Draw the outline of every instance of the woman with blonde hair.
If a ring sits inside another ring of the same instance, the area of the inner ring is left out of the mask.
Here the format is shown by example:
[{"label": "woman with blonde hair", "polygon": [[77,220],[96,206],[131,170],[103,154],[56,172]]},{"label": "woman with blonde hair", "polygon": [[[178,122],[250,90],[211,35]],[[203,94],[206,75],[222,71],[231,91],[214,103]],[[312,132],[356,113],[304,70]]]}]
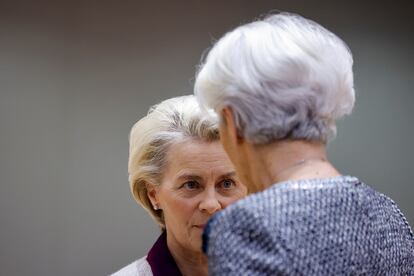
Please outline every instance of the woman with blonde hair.
[{"label": "woman with blonde hair", "polygon": [[246,195],[246,189],[236,177],[234,168],[219,142],[219,136],[217,120],[214,114],[206,114],[202,112],[194,96],[184,96],[166,100],[150,109],[149,113],[135,124],[131,130],[130,137],[129,162],[128,167],[131,190],[136,201],[143,206],[159,225],[162,233],[147,255],[118,271],[115,275],[207,275],[207,259],[201,250],[201,235],[207,221],[213,214]]}]

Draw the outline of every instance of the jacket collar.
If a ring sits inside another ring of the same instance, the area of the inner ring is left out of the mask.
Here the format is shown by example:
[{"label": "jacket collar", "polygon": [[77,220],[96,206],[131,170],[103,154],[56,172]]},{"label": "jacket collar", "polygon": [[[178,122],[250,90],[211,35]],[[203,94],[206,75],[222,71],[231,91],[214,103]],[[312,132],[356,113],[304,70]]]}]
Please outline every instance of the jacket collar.
[{"label": "jacket collar", "polygon": [[152,272],[154,276],[162,276],[166,275],[171,276],[182,276],[182,275],[177,265],[168,248],[167,243],[167,236],[165,230],[157,240],[150,250],[147,256],[147,260],[151,268]]}]

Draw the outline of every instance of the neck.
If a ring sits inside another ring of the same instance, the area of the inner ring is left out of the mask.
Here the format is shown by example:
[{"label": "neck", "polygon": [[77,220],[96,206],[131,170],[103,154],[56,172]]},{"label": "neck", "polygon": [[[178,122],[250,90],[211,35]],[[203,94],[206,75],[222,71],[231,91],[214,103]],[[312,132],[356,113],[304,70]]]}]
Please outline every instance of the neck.
[{"label": "neck", "polygon": [[326,178],[341,175],[327,159],[325,145],[322,143],[312,142],[301,140],[285,140],[283,141],[277,141],[270,144],[260,145],[256,145],[248,144],[245,152],[247,156],[247,160],[250,165],[249,172],[250,177],[249,186],[252,186],[255,192],[263,190],[276,183],[289,180],[295,180],[321,178]]},{"label": "neck", "polygon": [[180,271],[183,276],[192,275],[199,275],[201,276],[208,275],[208,268],[207,257],[200,251],[196,251],[187,249],[180,245],[172,235],[167,235],[167,245]]}]

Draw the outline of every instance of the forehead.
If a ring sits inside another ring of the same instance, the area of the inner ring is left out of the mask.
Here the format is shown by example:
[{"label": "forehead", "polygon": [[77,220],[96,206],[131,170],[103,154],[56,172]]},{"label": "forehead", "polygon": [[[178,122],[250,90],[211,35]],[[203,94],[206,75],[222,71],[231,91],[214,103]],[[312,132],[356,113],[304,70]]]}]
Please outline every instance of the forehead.
[{"label": "forehead", "polygon": [[181,142],[175,143],[170,147],[167,156],[167,169],[165,173],[181,174],[187,172],[202,174],[212,173],[217,174],[225,174],[234,170],[233,166],[226,154],[219,141],[207,142],[193,139],[189,139]]}]

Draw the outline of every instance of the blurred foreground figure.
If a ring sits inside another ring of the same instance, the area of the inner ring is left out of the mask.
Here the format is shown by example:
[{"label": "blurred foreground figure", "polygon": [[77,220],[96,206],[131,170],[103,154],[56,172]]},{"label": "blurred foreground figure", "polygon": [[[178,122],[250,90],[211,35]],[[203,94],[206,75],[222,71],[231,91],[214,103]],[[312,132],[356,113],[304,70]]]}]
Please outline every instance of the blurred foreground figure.
[{"label": "blurred foreground figure", "polygon": [[241,180],[253,194],[237,202],[211,218],[204,232],[204,249],[209,259],[209,274],[217,275],[412,275],[414,271],[414,242],[413,233],[406,219],[392,200],[363,183],[355,177],[341,174],[327,159],[326,144],[336,135],[336,120],[351,113],[355,98],[352,67],[353,61],[351,53],[346,44],[334,34],[312,21],[297,15],[281,13],[241,26],[226,34],[215,44],[202,64],[195,83],[195,93],[201,105],[215,110],[220,118],[220,139]]}]

